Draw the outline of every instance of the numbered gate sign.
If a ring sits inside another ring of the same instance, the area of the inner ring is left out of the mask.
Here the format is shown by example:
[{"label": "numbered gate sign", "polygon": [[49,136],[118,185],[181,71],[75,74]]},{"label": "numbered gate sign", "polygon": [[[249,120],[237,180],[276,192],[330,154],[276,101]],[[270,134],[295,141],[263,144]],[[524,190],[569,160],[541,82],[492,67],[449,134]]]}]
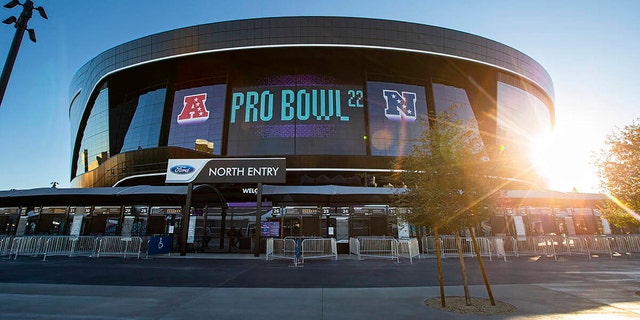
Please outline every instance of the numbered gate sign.
[{"label": "numbered gate sign", "polygon": [[169,236],[154,236],[149,238],[147,252],[148,255],[163,254],[170,253],[172,246],[172,238]]}]

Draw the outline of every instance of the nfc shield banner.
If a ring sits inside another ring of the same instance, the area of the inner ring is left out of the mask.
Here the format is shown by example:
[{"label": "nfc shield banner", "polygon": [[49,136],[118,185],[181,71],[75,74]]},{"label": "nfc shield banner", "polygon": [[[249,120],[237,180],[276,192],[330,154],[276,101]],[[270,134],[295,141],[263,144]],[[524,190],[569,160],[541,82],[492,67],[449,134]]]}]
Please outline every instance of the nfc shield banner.
[{"label": "nfc shield banner", "polygon": [[167,168],[166,179],[166,183],[277,183],[286,183],[286,158],[222,158],[220,159],[169,159]]}]

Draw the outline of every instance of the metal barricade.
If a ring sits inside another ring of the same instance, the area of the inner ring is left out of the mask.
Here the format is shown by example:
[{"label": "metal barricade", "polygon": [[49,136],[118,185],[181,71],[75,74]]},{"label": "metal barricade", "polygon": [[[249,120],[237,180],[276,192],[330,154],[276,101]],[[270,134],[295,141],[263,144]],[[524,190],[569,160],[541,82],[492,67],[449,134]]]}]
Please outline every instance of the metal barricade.
[{"label": "metal barricade", "polygon": [[349,255],[354,254],[357,256],[361,255],[360,254],[360,250],[359,252],[360,246],[359,242],[357,238],[350,238],[349,241]]},{"label": "metal barricade", "polygon": [[463,256],[468,257],[474,257],[475,255],[471,238],[464,237],[460,237],[460,243],[458,244],[455,236],[445,235],[440,237],[440,241],[441,257],[445,258],[449,256],[457,257],[459,255],[458,250],[458,245],[460,245],[462,249]]},{"label": "metal barricade", "polygon": [[334,238],[313,238],[309,239],[303,239],[301,243],[301,261],[303,264],[305,259],[320,258],[333,258],[336,260],[338,259],[336,239]]},{"label": "metal barricade", "polygon": [[398,242],[395,238],[391,237],[358,237],[358,257],[361,261],[365,257],[385,258],[394,259],[399,263],[398,250]]},{"label": "metal barricade", "polygon": [[523,240],[516,240],[517,256],[526,255],[530,256],[533,255],[543,255],[556,257],[554,243],[553,239],[547,237],[541,236],[528,236]]},{"label": "metal barricade", "polygon": [[96,257],[105,256],[118,256],[122,255],[124,259],[129,255],[135,256],[140,259],[142,241],[142,237],[125,237],[111,236],[109,237],[102,237],[97,240],[97,246]]},{"label": "metal barricade", "polygon": [[[480,253],[479,254],[484,257],[488,257],[491,262],[493,257],[496,252],[496,247],[494,239],[492,239],[485,237],[475,237],[479,248]],[[473,243],[471,238],[467,236],[467,242],[470,242],[471,247],[471,253],[475,258],[476,254],[475,250],[473,247]]]},{"label": "metal barricade", "polygon": [[[516,257],[518,256],[517,249],[517,243],[516,239],[512,236],[507,236],[503,238],[502,237],[504,249],[504,255],[507,256],[511,256]],[[498,244],[495,246],[498,247]]]},{"label": "metal barricade", "polygon": [[42,249],[43,261],[46,261],[47,256],[64,255],[68,256],[71,252],[72,248],[72,243],[69,236],[50,236],[48,237],[43,237],[43,244]]},{"label": "metal barricade", "polygon": [[640,236],[636,235],[609,235],[609,241],[610,247],[613,252],[618,255],[625,255],[629,256],[633,253],[640,253]]},{"label": "metal barricade", "polygon": [[585,242],[588,249],[589,255],[590,260],[593,254],[606,254],[613,258],[613,253],[610,246],[609,238],[596,235],[591,235],[587,236],[580,236]]},{"label": "metal barricade", "polygon": [[72,236],[68,238],[71,243],[69,257],[78,256],[87,256],[92,257],[96,254],[97,242],[99,238],[92,236]]},{"label": "metal barricade", "polygon": [[17,237],[13,238],[10,252],[9,256],[14,255],[14,261],[18,255],[31,256],[35,256],[39,255],[43,253],[43,244],[47,237],[43,236],[25,236],[21,237]]},{"label": "metal barricade", "polygon": [[267,238],[266,245],[266,260],[275,259],[285,259],[292,260],[297,267],[298,262],[298,258],[296,256],[296,239],[283,239]]},{"label": "metal barricade", "polygon": [[427,236],[422,238],[422,249],[423,253],[427,255],[434,254],[436,253],[436,243],[435,236]]},{"label": "metal barricade", "polygon": [[0,256],[10,255],[9,254],[11,249],[11,245],[13,238],[12,236],[0,236]]},{"label": "metal barricade", "polygon": [[418,257],[420,260],[420,253],[418,240],[415,238],[408,239],[398,239],[398,248],[397,252],[399,257],[404,257],[409,259],[411,264],[414,257]]}]

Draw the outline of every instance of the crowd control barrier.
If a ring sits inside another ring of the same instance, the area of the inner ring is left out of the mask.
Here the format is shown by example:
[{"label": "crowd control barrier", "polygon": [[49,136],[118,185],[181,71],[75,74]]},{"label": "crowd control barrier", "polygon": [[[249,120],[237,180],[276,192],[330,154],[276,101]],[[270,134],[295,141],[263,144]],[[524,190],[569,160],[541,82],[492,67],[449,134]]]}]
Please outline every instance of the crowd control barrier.
[{"label": "crowd control barrier", "polygon": [[350,252],[357,255],[358,259],[361,260],[365,257],[384,258],[395,260],[399,263],[398,250],[398,244],[396,238],[382,236],[380,237],[364,237],[350,238]]},{"label": "crowd control barrier", "polygon": [[[476,254],[471,237],[459,237],[459,243],[455,236],[448,235],[444,235],[439,237],[441,257],[445,258],[450,257],[459,257],[458,245],[462,250],[462,255],[465,257],[476,257]],[[494,256],[502,257],[506,260],[506,254],[505,243],[502,239],[485,237],[475,237],[480,251],[480,256],[488,257],[491,262]],[[436,240],[434,236],[429,236],[422,239],[423,248],[423,252],[428,255],[436,255]]]},{"label": "crowd control barrier", "polygon": [[142,241],[142,237],[123,237],[111,236],[109,237],[102,237],[98,238],[97,243],[97,250],[96,255],[97,257],[104,256],[118,256],[122,255],[124,259],[129,255],[135,256],[140,259]]},{"label": "crowd control barrier", "polygon": [[301,243],[301,261],[303,264],[305,259],[329,258],[338,259],[336,238],[312,238],[310,239],[303,239]]},{"label": "crowd control barrier", "polygon": [[296,240],[292,239],[283,239],[267,238],[266,243],[266,260],[275,259],[283,259],[292,260],[297,267],[298,262],[296,246]]},{"label": "crowd control barrier", "polygon": [[[529,236],[517,239],[513,237],[477,237],[481,256],[487,256],[491,260],[493,256],[503,257],[505,261],[507,256],[519,257],[524,256],[545,256],[552,257],[557,260],[558,256],[569,255],[585,255],[590,259],[596,255],[608,255],[611,259],[615,256],[629,256],[640,253],[640,235],[634,234],[632,235],[574,235],[570,236],[558,235]],[[458,246],[454,236],[444,235],[439,237],[442,257],[458,256]],[[434,255],[436,239],[432,236],[422,238],[422,251],[428,255]],[[464,256],[475,256],[475,252],[472,247],[470,237],[461,237],[460,243]]]},{"label": "crowd control barrier", "polygon": [[336,261],[338,257],[337,250],[337,244],[335,238],[323,238],[313,237],[309,238],[301,237],[287,237],[283,239],[267,238],[266,243],[266,260],[281,259],[291,260],[296,267],[306,259],[332,258]]},{"label": "crowd control barrier", "polygon": [[415,238],[408,239],[398,239],[398,256],[401,257],[408,258],[412,265],[413,258],[417,256],[420,260],[420,253],[418,240]]},{"label": "crowd control barrier", "polygon": [[0,256],[2,256],[9,255],[13,238],[12,236],[0,236]]},{"label": "crowd control barrier", "polygon": [[[21,236],[17,237],[10,237],[10,246],[7,254],[15,260],[19,256],[43,256],[43,262],[49,256],[85,256],[96,257],[108,255],[116,255],[125,257],[130,256],[140,257],[142,239],[139,237],[105,237],[83,236]],[[1,239],[0,243],[0,247],[6,245],[7,239]]]},{"label": "crowd control barrier", "polygon": [[92,256],[95,250],[96,237],[87,236],[77,237],[63,236],[51,236],[43,239],[42,248],[43,261],[46,260],[47,256],[82,256],[80,255],[88,256]]}]

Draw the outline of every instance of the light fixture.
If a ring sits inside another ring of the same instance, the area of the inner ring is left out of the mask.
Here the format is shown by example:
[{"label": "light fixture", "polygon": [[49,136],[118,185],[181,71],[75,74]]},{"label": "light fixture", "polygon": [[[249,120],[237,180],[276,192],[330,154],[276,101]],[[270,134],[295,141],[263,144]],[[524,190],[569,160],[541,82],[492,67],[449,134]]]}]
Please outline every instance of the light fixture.
[{"label": "light fixture", "polygon": [[20,2],[17,0],[13,0],[3,6],[6,8],[12,8],[18,5],[20,5]]},{"label": "light fixture", "polygon": [[12,24],[16,22],[17,20],[18,19],[14,16],[10,16],[10,17],[4,20],[3,21],[4,24]]},{"label": "light fixture", "polygon": [[37,42],[36,39],[35,30],[33,29],[27,29],[28,34],[31,41],[35,43]]},{"label": "light fixture", "polygon": [[45,11],[43,7],[41,6],[40,6],[37,8],[36,9],[39,13],[42,18],[47,19],[48,19],[48,16],[47,16]]}]

